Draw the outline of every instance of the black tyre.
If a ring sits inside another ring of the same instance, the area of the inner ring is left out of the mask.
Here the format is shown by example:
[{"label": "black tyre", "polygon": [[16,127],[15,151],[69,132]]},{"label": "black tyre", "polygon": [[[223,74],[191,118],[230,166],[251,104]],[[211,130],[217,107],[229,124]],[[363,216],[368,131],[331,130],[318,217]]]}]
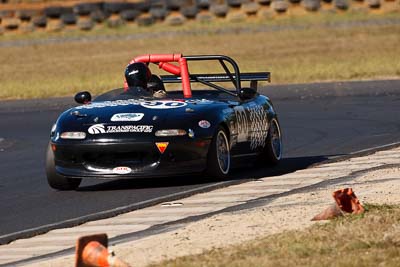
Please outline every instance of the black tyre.
[{"label": "black tyre", "polygon": [[230,169],[231,162],[229,141],[227,133],[223,127],[219,127],[214,135],[211,143],[209,148],[207,162],[207,174],[220,179],[224,179],[228,176]]},{"label": "black tyre", "polygon": [[195,1],[198,8],[201,9],[209,9],[211,2],[210,0],[197,0]]},{"label": "black tyre", "polygon": [[93,12],[101,9],[102,5],[101,3],[77,3],[73,8],[74,13],[78,14],[76,15],[84,16],[89,15]]},{"label": "black tyre", "polygon": [[140,11],[136,10],[125,10],[120,13],[120,17],[125,21],[133,21],[140,15]]},{"label": "black tyre", "polygon": [[21,10],[17,10],[16,13],[16,17],[20,19],[22,20],[20,21],[31,21],[32,18],[38,15],[39,15],[39,11],[35,10],[23,9]]},{"label": "black tyre", "polygon": [[144,1],[136,2],[135,5],[137,10],[140,10],[142,12],[148,12],[150,10],[151,6],[152,6],[151,1],[146,0]]},{"label": "black tyre", "polygon": [[181,0],[166,0],[165,3],[166,3],[166,7],[168,10],[175,11],[179,10],[181,6],[183,1]]},{"label": "black tyre", "polygon": [[110,15],[110,14],[105,12],[101,10],[95,10],[97,11],[93,11],[90,16],[93,21],[99,23],[100,23],[106,20]]},{"label": "black tyre", "polygon": [[347,0],[334,0],[334,5],[335,5],[337,9],[343,10],[347,10],[349,7],[349,1]]},{"label": "black tyre", "polygon": [[45,13],[46,17],[53,18],[60,18],[61,15],[66,14],[73,13],[73,9],[69,7],[55,6],[51,6],[44,9],[44,15]]},{"label": "black tyre", "polygon": [[46,158],[46,172],[48,184],[54,189],[59,190],[74,190],[78,188],[80,184],[82,179],[78,178],[70,178],[63,176],[59,175],[56,171],[55,167],[54,156],[53,152],[51,149],[51,145],[49,144],[47,149]]},{"label": "black tyre", "polygon": [[65,14],[61,15],[60,20],[66,25],[75,25],[77,22],[77,16],[73,13],[67,13],[69,14]]},{"label": "black tyre", "polygon": [[226,1],[228,5],[228,6],[237,8],[241,6],[244,3],[248,1],[245,0],[228,0]]},{"label": "black tyre", "polygon": [[282,139],[280,126],[278,121],[275,117],[271,121],[271,123],[263,152],[261,154],[259,159],[263,164],[266,162],[271,165],[275,165],[278,164],[282,157]]},{"label": "black tyre", "polygon": [[272,9],[274,9],[276,12],[281,13],[286,12],[286,11],[288,8],[289,7],[288,2],[287,2],[284,0],[274,0],[271,5]]},{"label": "black tyre", "polygon": [[159,6],[157,7],[152,7],[149,11],[150,15],[156,20],[164,20],[165,18],[168,14],[169,13],[167,9],[163,6]]},{"label": "black tyre", "polygon": [[185,6],[187,7],[182,7],[181,10],[182,15],[183,15],[187,18],[193,18],[191,19],[195,18],[198,13],[198,8],[195,6]]},{"label": "black tyre", "polygon": [[37,16],[32,18],[32,22],[35,27],[41,28],[45,28],[47,24],[47,18],[44,16]]},{"label": "black tyre", "polygon": [[367,2],[368,6],[372,9],[375,9],[380,8],[381,5],[381,1],[379,0],[367,0]]},{"label": "black tyre", "polygon": [[210,6],[210,12],[214,14],[217,17],[225,17],[227,14],[229,10],[229,9],[228,5],[224,4],[215,4]]},{"label": "black tyre", "polygon": [[305,0],[303,1],[302,2],[302,3],[304,7],[307,11],[317,11],[320,7],[320,1],[318,0]]},{"label": "black tyre", "polygon": [[136,19],[136,23],[140,26],[149,26],[153,24],[154,24],[154,18],[150,15],[151,16],[147,15],[142,15]]},{"label": "black tyre", "polygon": [[3,25],[6,30],[15,30],[19,28],[21,21],[19,19],[13,18],[4,18],[2,22]]},{"label": "black tyre", "polygon": [[103,10],[107,13],[115,14],[119,14],[121,11],[129,9],[136,9],[136,7],[137,7],[135,3],[119,2],[107,2],[103,4]]}]

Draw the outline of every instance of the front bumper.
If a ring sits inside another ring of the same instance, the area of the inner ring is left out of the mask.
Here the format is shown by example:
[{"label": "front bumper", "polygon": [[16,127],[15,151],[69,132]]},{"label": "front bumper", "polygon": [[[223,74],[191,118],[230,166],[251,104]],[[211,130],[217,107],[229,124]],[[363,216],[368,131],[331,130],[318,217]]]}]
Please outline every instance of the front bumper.
[{"label": "front bumper", "polygon": [[[95,178],[135,178],[158,177],[190,173],[197,173],[205,170],[208,148],[211,140],[194,140],[163,140],[140,142],[77,142],[51,143],[55,149],[53,149],[56,170],[58,174],[69,177],[84,178],[88,177]],[[156,145],[156,142],[169,142],[164,154],[160,152]],[[120,174],[115,172],[116,167],[128,167],[129,173]]]}]

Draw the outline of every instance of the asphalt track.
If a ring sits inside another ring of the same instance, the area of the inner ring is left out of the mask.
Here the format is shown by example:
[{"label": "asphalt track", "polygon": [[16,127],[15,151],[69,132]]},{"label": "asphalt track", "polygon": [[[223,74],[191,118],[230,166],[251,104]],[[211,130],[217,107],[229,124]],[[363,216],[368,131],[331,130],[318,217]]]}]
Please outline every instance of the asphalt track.
[{"label": "asphalt track", "polygon": [[221,183],[206,177],[194,176],[175,177],[160,179],[126,180],[85,180],[78,191],[68,192],[58,192],[51,189],[47,184],[44,171],[44,156],[51,126],[61,111],[73,104],[72,99],[60,99],[0,102],[0,244],[58,227],[68,226],[161,202],[249,179],[294,171],[336,156],[340,156],[364,149],[400,142],[400,80],[310,84],[283,86],[270,86],[259,91],[271,97],[279,114],[284,136],[284,159],[278,168],[242,168],[235,170],[230,181]]}]

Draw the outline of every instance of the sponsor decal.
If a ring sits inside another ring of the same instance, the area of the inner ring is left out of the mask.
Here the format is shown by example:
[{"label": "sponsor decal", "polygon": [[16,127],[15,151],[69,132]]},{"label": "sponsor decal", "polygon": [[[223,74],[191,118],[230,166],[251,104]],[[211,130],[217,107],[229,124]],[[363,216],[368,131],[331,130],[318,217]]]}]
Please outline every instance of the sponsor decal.
[{"label": "sponsor decal", "polygon": [[113,173],[116,174],[127,174],[131,173],[132,169],[131,171],[131,168],[124,166],[119,166],[121,167],[116,167],[113,169]]},{"label": "sponsor decal", "polygon": [[170,109],[179,108],[183,107],[187,105],[187,103],[179,101],[167,100],[163,100],[165,101],[145,101],[140,103],[140,105],[146,108],[153,109]]},{"label": "sponsor decal", "polygon": [[202,120],[198,122],[199,127],[203,128],[205,129],[210,127],[211,125],[209,121],[205,120]]},{"label": "sponsor decal", "polygon": [[75,110],[86,109],[100,108],[109,107],[123,106],[134,105],[138,105],[145,100],[141,99],[128,99],[126,100],[107,101],[99,102],[93,102],[90,104],[80,106],[75,108]]},{"label": "sponsor decal", "polygon": [[103,124],[96,124],[89,127],[88,132],[90,134],[101,134],[106,132],[105,127]]},{"label": "sponsor decal", "polygon": [[188,99],[190,100],[185,100],[186,103],[195,104],[211,104],[215,102],[210,100],[204,99]]},{"label": "sponsor decal", "polygon": [[249,130],[248,127],[249,127],[248,123],[248,119],[246,115],[246,112],[242,106],[239,106],[234,108],[235,113],[236,117],[237,126],[236,128],[238,136],[237,137],[237,142],[246,142],[248,138],[248,134]]},{"label": "sponsor decal", "polygon": [[155,143],[160,153],[163,154],[165,151],[169,143],[170,142],[157,142]]},{"label": "sponsor decal", "polygon": [[247,108],[249,113],[250,123],[250,147],[253,151],[254,150],[258,147],[264,147],[265,145],[266,138],[268,134],[269,125],[267,115],[267,113],[262,106],[253,106],[248,108]]},{"label": "sponsor decal", "polygon": [[143,118],[144,114],[145,113],[117,113],[119,114],[114,114],[111,119],[111,121],[139,121]]},{"label": "sponsor decal", "polygon": [[268,130],[269,126],[268,122],[267,113],[262,106],[259,106],[254,104],[245,108],[241,106],[235,108],[236,121],[237,143],[250,141],[250,147],[253,151],[258,147],[264,147],[265,145],[266,138],[268,134]]},{"label": "sponsor decal", "polygon": [[112,125],[108,126],[104,126],[103,124],[98,124],[91,126],[88,130],[89,134],[103,134],[108,133],[106,134],[113,133],[151,133],[153,129],[153,125],[120,125],[116,126]]}]

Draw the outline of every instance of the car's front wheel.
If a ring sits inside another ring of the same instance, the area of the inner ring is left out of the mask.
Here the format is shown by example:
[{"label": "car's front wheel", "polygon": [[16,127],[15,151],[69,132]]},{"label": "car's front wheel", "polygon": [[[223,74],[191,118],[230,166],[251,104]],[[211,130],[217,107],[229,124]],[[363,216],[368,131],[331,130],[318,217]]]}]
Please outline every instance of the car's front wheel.
[{"label": "car's front wheel", "polygon": [[78,178],[70,178],[63,176],[59,175],[56,171],[55,167],[54,156],[53,152],[51,149],[51,145],[49,144],[47,149],[46,158],[46,172],[48,184],[53,188],[59,190],[74,190],[78,188],[80,184],[82,179]]},{"label": "car's front wheel", "polygon": [[229,141],[226,131],[223,127],[219,127],[214,135],[209,149],[207,163],[207,174],[220,179],[223,179],[227,177],[229,173],[231,165],[231,159]]}]

